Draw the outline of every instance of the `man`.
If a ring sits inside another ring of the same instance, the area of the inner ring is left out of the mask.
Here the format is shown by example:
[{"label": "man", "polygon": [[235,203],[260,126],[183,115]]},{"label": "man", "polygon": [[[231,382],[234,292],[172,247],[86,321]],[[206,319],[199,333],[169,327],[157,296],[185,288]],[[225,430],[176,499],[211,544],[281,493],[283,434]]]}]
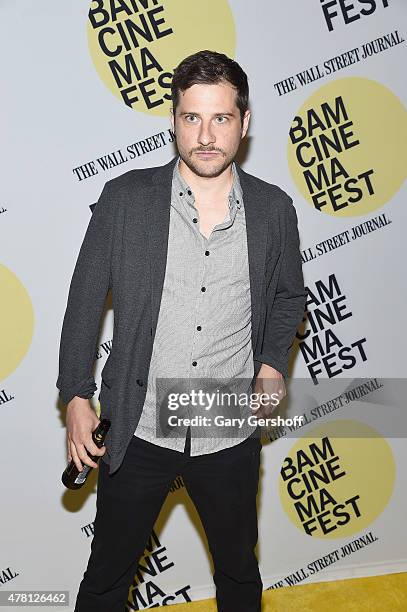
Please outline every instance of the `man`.
[{"label": "man", "polygon": [[[71,282],[61,338],[58,388],[67,408],[68,457],[82,470],[82,463],[97,468],[86,452],[104,457],[99,465],[96,514],[91,554],[77,597],[75,612],[122,612],[138,563],[173,480],[180,473],[202,521],[213,560],[218,612],[258,612],[261,608],[262,583],[254,550],[257,540],[256,500],[261,445],[258,426],[246,424],[243,435],[223,436],[215,431],[195,436],[193,427],[158,429],[157,378],[169,380],[221,378],[230,381],[254,381],[254,391],[285,393],[289,351],[304,310],[306,295],[303,284],[296,213],[290,197],[278,187],[245,173],[234,161],[241,139],[246,135],[250,119],[247,76],[238,64],[223,54],[203,50],[183,60],[175,70],[172,83],[172,123],[179,155],[165,166],[130,171],[106,183],[89,223]],[[97,449],[90,436],[99,421],[89,402],[96,389],[92,372],[102,310],[109,287],[112,291],[114,322],[112,350],[103,369],[100,395],[101,417],[109,418],[112,424],[103,449]],[[273,408],[267,401],[255,415],[269,415]]]}]

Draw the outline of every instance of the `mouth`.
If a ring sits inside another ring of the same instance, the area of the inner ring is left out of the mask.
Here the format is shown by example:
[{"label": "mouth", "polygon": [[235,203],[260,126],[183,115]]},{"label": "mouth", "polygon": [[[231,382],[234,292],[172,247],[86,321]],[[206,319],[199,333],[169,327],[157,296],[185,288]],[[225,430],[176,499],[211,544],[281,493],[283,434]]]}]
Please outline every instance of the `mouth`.
[{"label": "mouth", "polygon": [[195,151],[195,155],[197,155],[200,159],[204,159],[209,160],[207,159],[212,159],[219,155],[219,152],[217,151]]}]

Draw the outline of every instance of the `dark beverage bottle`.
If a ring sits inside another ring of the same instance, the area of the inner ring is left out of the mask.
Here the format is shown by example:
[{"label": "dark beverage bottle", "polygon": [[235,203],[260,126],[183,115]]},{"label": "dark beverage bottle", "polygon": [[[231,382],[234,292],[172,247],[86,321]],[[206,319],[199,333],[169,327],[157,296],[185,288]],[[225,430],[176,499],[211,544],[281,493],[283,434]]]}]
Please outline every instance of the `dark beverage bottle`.
[{"label": "dark beverage bottle", "polygon": [[[85,464],[82,471],[79,471],[72,459],[64,471],[61,479],[63,484],[70,489],[78,489],[84,484],[90,472],[93,468]],[[103,446],[106,436],[111,424],[110,420],[106,419],[102,419],[96,428],[92,433],[92,438],[97,447],[100,448]],[[92,455],[87,450],[87,453],[93,461],[98,462],[101,457]]]}]

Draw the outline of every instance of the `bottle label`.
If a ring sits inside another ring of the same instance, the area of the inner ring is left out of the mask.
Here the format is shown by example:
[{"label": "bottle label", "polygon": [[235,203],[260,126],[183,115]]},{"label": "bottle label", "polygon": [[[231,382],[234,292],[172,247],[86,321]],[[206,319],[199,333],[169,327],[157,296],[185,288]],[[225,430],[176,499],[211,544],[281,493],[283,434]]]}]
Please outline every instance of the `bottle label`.
[{"label": "bottle label", "polygon": [[92,466],[89,466],[85,465],[82,471],[83,472],[80,472],[74,481],[75,484],[82,484],[85,480],[89,471],[90,471],[91,467]]}]

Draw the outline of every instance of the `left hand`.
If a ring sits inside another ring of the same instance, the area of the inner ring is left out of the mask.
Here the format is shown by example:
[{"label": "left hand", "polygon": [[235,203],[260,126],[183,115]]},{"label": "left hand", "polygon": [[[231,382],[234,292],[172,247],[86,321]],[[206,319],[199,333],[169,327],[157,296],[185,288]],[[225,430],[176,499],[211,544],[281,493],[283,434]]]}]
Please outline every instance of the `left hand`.
[{"label": "left hand", "polygon": [[[283,375],[277,370],[266,364],[262,364],[253,387],[253,393],[256,394],[255,407],[252,407],[253,415],[257,418],[269,418],[286,394],[286,389]],[[260,394],[265,394],[264,399]],[[261,404],[259,408],[256,407]]]}]

